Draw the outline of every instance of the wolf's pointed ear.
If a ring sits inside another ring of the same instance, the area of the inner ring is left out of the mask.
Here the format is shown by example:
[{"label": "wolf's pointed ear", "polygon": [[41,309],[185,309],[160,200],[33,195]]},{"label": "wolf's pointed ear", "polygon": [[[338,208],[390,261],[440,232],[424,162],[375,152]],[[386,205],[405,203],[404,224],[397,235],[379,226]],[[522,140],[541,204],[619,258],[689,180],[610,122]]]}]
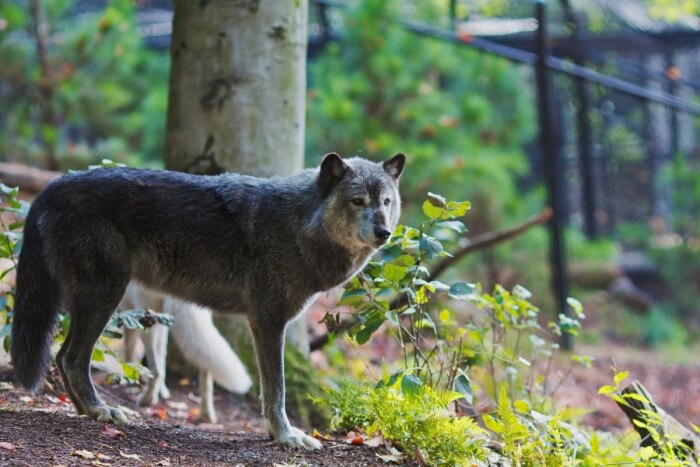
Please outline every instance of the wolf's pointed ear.
[{"label": "wolf's pointed ear", "polygon": [[324,157],[321,163],[318,182],[322,192],[327,193],[341,180],[350,169],[349,167],[337,153],[327,153]]},{"label": "wolf's pointed ear", "polygon": [[395,180],[399,179],[402,173],[405,164],[406,158],[404,154],[399,153],[387,161],[383,162],[383,167],[388,174],[392,176]]}]

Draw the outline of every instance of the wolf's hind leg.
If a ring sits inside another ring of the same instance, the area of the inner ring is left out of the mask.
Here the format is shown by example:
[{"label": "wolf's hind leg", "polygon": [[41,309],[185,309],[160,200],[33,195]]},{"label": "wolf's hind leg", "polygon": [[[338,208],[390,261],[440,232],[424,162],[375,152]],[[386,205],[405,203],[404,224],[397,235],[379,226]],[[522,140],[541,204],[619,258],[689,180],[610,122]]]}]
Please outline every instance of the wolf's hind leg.
[{"label": "wolf's hind leg", "polygon": [[200,420],[204,422],[213,423],[217,423],[217,415],[214,406],[214,382],[212,372],[206,369],[200,369],[199,374],[199,386],[201,402],[201,409]]},{"label": "wolf's hind leg", "polygon": [[156,324],[142,334],[145,347],[147,360],[149,369],[153,374],[153,378],[148,381],[146,388],[139,397],[139,404],[146,406],[153,406],[158,404],[159,396],[165,399],[169,398],[169,391],[165,383],[166,372],[167,343],[169,330],[167,326],[160,324]]},{"label": "wolf's hind leg", "polygon": [[70,326],[67,336],[59,351],[56,356],[56,365],[67,394],[76,407],[76,411],[80,414],[86,414],[85,410],[80,400],[74,390],[72,389],[63,364],[65,352],[72,337],[73,326]]},{"label": "wolf's hind leg", "polygon": [[93,349],[121,298],[128,282],[128,274],[124,271],[120,274],[116,267],[109,272],[111,277],[93,278],[89,285],[85,284],[78,288],[66,299],[71,309],[71,322],[69,335],[60,353],[60,367],[65,378],[66,384],[70,389],[70,396],[80,413],[104,422],[124,423],[127,419],[121,410],[107,406],[97,394],[91,378],[90,367]]}]

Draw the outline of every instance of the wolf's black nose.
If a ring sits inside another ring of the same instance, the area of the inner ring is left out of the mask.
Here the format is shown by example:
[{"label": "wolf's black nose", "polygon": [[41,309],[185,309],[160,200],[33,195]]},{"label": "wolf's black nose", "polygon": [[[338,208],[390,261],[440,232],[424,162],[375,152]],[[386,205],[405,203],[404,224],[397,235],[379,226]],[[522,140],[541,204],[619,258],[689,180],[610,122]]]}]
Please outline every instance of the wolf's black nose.
[{"label": "wolf's black nose", "polygon": [[383,241],[387,240],[390,236],[391,232],[383,228],[379,227],[375,228],[374,232],[376,237],[381,240]]}]

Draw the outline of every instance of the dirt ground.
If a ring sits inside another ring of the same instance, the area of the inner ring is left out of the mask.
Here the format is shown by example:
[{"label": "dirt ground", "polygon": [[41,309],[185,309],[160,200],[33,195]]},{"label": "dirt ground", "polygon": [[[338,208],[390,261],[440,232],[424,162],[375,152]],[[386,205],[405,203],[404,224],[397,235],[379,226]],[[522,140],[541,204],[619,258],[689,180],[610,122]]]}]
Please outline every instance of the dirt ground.
[{"label": "dirt ground", "polygon": [[139,412],[131,415],[132,422],[124,426],[106,425],[77,415],[63,393],[46,388],[38,394],[31,397],[10,383],[11,373],[5,369],[0,375],[0,465],[27,466],[119,465],[266,466],[366,466],[387,465],[375,455],[383,448],[374,449],[364,445],[353,445],[342,439],[323,440],[324,449],[320,451],[298,451],[277,446],[265,435],[262,418],[234,396],[218,394],[216,404],[221,424],[197,424],[194,420],[197,414],[197,400],[191,387],[174,382],[172,398],[154,409],[142,409],[135,404],[138,388],[100,388],[101,395],[108,403],[120,405]]}]

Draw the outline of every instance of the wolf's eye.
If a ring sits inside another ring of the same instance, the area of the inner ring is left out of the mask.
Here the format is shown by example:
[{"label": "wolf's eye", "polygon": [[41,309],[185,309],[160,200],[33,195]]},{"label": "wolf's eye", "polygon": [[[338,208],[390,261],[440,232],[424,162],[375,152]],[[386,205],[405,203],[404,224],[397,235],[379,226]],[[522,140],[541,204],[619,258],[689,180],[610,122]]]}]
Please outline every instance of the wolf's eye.
[{"label": "wolf's eye", "polygon": [[389,205],[391,201],[390,198],[386,198],[384,201],[384,205],[388,205],[387,206]]},{"label": "wolf's eye", "polygon": [[354,204],[356,206],[363,206],[364,204],[364,199],[362,198],[353,198],[352,200],[352,204]]}]

